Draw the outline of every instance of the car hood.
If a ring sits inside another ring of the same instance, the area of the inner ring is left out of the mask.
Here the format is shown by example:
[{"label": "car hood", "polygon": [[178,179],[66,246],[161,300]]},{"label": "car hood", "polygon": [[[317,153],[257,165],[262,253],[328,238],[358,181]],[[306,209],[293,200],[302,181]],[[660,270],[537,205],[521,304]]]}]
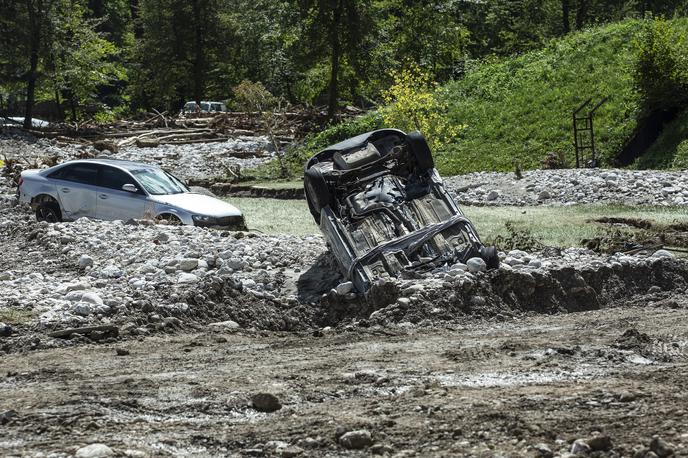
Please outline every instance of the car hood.
[{"label": "car hood", "polygon": [[161,204],[164,204],[178,208],[194,214],[218,217],[241,215],[241,211],[234,206],[228,203],[216,198],[202,194],[194,193],[179,193],[181,194],[158,195],[151,195],[150,199]]}]

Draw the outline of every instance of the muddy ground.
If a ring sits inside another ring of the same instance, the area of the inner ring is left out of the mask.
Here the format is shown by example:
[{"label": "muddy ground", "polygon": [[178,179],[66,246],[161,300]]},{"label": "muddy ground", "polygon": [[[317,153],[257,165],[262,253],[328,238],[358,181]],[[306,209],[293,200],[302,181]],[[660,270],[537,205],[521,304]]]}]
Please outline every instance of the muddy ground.
[{"label": "muddy ground", "polygon": [[[470,320],[463,325],[428,328],[377,328],[329,331],[313,334],[207,331],[106,344],[5,355],[2,366],[0,412],[8,411],[1,420],[0,454],[8,456],[68,456],[89,443],[105,443],[119,456],[367,456],[377,453],[399,456],[565,456],[580,438],[597,449],[594,456],[638,456],[657,434],[680,456],[688,455],[688,302],[680,296],[674,302],[549,316],[534,314],[499,322]],[[371,446],[361,450],[346,450],[336,438],[346,431],[368,430]],[[272,414],[259,412],[251,407],[251,396],[261,391],[276,394],[283,407]]]}]

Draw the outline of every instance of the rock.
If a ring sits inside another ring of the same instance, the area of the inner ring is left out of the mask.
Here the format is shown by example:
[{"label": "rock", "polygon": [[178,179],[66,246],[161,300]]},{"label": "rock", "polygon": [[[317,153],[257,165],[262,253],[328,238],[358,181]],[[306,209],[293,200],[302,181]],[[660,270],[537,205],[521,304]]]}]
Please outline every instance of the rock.
[{"label": "rock", "polygon": [[549,191],[543,190],[538,195],[538,200],[543,201],[541,200],[546,200],[551,198],[551,195]]},{"label": "rock", "polygon": [[116,348],[116,350],[115,351],[117,356],[126,356],[130,354],[129,350],[122,348]]},{"label": "rock", "polygon": [[4,323],[0,322],[0,337],[8,337],[13,333],[13,329],[11,326]]},{"label": "rock", "polygon": [[240,324],[232,320],[227,320],[227,321],[211,323],[210,322],[209,326],[220,328],[231,329],[236,329],[240,328]]},{"label": "rock", "polygon": [[488,201],[494,201],[499,198],[500,194],[499,191],[495,190],[492,190],[487,194],[486,199]]},{"label": "rock", "polygon": [[554,455],[550,447],[543,443],[539,443],[532,447],[537,452],[540,457],[547,458],[552,458]]},{"label": "rock", "polygon": [[181,273],[180,273],[177,279],[177,283],[184,284],[188,284],[195,283],[199,281],[199,278],[195,275],[191,273],[183,272]]},{"label": "rock", "polygon": [[672,259],[676,257],[675,256],[674,254],[666,250],[661,249],[654,252],[651,257],[654,258],[668,258]]},{"label": "rock", "polygon": [[280,410],[282,406],[278,398],[274,395],[270,393],[258,393],[253,396],[251,401],[254,408],[259,411],[268,413]]},{"label": "rock", "polygon": [[93,312],[93,306],[87,303],[80,302],[75,304],[74,304],[71,309],[74,314],[81,316],[88,316],[92,314]]},{"label": "rock", "polygon": [[100,443],[94,443],[78,449],[75,455],[76,458],[97,458],[114,456],[114,452],[111,448],[104,444]]},{"label": "rock", "polygon": [[85,292],[81,297],[80,302],[84,302],[98,306],[100,306],[104,305],[104,301],[103,300],[97,293],[93,292]]},{"label": "rock", "polygon": [[345,295],[353,291],[354,287],[353,283],[350,281],[346,281],[348,282],[340,283],[335,289],[337,294],[340,295]]},{"label": "rock", "polygon": [[78,261],[78,264],[79,268],[84,269],[89,266],[93,266],[94,262],[93,258],[88,255],[84,254],[82,255],[81,255]]},{"label": "rock", "polygon": [[13,419],[18,417],[18,413],[14,410],[9,410],[0,414],[0,425],[4,425],[8,423],[13,420]]},{"label": "rock", "polygon": [[373,444],[371,433],[367,430],[363,429],[363,430],[350,431],[340,436],[338,440],[341,446],[347,449],[362,449]]},{"label": "rock", "polygon": [[198,266],[198,259],[186,258],[179,261],[179,268],[185,272],[189,272],[197,268]]},{"label": "rock", "polygon": [[485,261],[481,258],[477,257],[473,257],[467,261],[468,271],[472,273],[486,271],[487,267]]},{"label": "rock", "polygon": [[674,450],[673,450],[672,446],[658,436],[653,436],[650,445],[650,450],[656,454],[660,458],[665,458],[670,456],[674,454]]},{"label": "rock", "polygon": [[571,447],[571,453],[576,454],[588,454],[591,450],[590,446],[583,440],[581,439],[577,439],[579,440],[574,441]]},{"label": "rock", "polygon": [[610,437],[602,434],[587,440],[587,444],[592,451],[606,451],[611,450],[613,445]]},{"label": "rock", "polygon": [[302,454],[304,451],[302,448],[295,445],[288,445],[284,446],[278,447],[275,450],[278,456],[285,458],[292,458]]},{"label": "rock", "polygon": [[12,276],[11,272],[7,271],[3,272],[0,272],[0,281],[7,281],[11,280],[13,276]]}]

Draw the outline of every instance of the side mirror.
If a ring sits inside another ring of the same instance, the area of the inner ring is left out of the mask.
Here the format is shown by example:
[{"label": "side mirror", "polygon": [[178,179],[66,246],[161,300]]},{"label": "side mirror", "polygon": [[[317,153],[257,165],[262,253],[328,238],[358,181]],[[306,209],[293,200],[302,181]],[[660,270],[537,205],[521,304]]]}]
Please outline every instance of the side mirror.
[{"label": "side mirror", "polygon": [[122,186],[122,190],[128,192],[133,193],[137,193],[138,191],[138,190],[134,184],[125,184]]}]

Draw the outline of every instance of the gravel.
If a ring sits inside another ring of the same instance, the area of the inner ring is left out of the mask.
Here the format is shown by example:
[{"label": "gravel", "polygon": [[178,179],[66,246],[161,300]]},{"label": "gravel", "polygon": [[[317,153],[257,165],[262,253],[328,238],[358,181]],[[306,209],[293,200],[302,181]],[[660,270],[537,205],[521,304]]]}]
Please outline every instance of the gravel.
[{"label": "gravel", "polygon": [[564,169],[562,170],[536,170],[523,172],[523,179],[517,180],[514,173],[481,172],[452,177],[444,177],[445,184],[459,203],[466,205],[520,206],[594,204],[602,203],[611,204],[678,206],[688,205],[688,171],[673,172],[665,171],[642,171],[615,169]]}]

